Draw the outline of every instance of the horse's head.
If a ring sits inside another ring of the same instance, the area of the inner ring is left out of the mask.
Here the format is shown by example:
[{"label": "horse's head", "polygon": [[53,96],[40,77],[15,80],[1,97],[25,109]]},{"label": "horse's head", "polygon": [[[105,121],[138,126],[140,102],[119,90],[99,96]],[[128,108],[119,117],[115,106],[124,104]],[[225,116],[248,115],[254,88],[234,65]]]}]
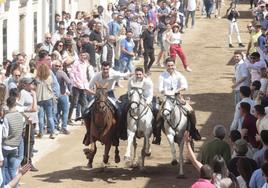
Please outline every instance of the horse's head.
[{"label": "horse's head", "polygon": [[107,88],[108,84],[109,83],[104,83],[106,84],[102,85],[97,82],[95,83],[96,87],[96,92],[95,96],[96,100],[96,104],[98,105],[98,110],[100,111],[104,111],[105,108],[107,104],[108,90]]},{"label": "horse's head", "polygon": [[163,104],[162,109],[162,116],[165,118],[171,115],[172,111],[174,111],[175,103],[174,103],[176,99],[175,98],[170,96],[166,96],[166,98]]},{"label": "horse's head", "polygon": [[133,87],[128,93],[128,97],[130,104],[130,108],[131,112],[133,115],[137,115],[139,106],[143,99],[143,97],[142,93],[143,93],[141,88],[139,88]]}]

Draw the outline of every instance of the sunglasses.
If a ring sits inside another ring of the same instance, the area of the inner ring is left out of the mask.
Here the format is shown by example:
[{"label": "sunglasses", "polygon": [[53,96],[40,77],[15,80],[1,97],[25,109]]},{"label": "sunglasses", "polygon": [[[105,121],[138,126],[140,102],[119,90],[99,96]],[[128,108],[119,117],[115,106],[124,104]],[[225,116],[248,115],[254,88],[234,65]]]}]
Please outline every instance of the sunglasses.
[{"label": "sunglasses", "polygon": [[59,65],[55,65],[55,67],[58,67],[59,68],[63,66]]},{"label": "sunglasses", "polygon": [[46,39],[51,39],[51,37],[46,37]]},{"label": "sunglasses", "polygon": [[62,47],[63,47],[63,44],[60,44],[57,46]]},{"label": "sunglasses", "polygon": [[15,75],[16,77],[20,77],[22,75]]}]

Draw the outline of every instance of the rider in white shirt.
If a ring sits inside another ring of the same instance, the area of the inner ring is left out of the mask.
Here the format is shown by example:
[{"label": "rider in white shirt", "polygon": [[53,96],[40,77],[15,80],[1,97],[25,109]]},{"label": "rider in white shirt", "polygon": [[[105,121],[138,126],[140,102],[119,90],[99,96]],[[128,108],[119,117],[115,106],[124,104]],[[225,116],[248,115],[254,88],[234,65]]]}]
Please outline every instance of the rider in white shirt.
[{"label": "rider in white shirt", "polygon": [[128,91],[130,91],[133,87],[137,88],[141,88],[143,92],[143,95],[146,100],[146,101],[147,104],[151,104],[153,97],[153,84],[152,80],[148,77],[144,77],[144,73],[142,68],[141,67],[137,67],[135,70],[135,76],[134,76],[129,79],[128,86]]},{"label": "rider in white shirt", "polygon": [[180,101],[185,102],[185,106],[184,104],[183,107],[188,113],[188,115],[190,119],[191,124],[190,129],[190,134],[194,140],[199,140],[201,139],[199,134],[196,128],[195,129],[196,119],[195,114],[193,108],[186,102],[184,100],[182,96],[182,92],[188,89],[188,84],[186,79],[181,73],[176,70],[175,69],[175,60],[172,58],[167,58],[165,62],[166,64],[167,70],[163,72],[160,74],[158,84],[159,82],[159,92],[164,95],[167,96],[173,96],[178,97]]}]

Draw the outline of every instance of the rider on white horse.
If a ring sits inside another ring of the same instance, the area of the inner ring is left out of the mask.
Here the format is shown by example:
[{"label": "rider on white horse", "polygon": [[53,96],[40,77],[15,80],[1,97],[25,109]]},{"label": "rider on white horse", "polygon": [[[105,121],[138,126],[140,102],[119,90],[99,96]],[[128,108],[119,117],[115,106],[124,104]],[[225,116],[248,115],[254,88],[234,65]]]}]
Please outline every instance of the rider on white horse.
[{"label": "rider on white horse", "polygon": [[128,91],[130,91],[133,87],[136,88],[141,88],[142,90],[143,95],[146,100],[147,105],[148,104],[151,104],[153,97],[153,84],[152,80],[148,77],[144,77],[144,73],[143,68],[139,67],[138,66],[135,70],[135,76],[134,76],[129,79],[128,86]]},{"label": "rider on white horse", "polygon": [[[167,70],[161,73],[159,77],[159,92],[164,95],[167,96],[172,96],[177,97],[177,98],[183,105],[182,107],[186,110],[191,123],[189,124],[192,126],[188,127],[188,128],[193,139],[197,140],[201,139],[197,129],[195,128],[196,120],[195,114],[193,108],[183,99],[182,92],[188,89],[188,84],[186,79],[179,71],[175,70],[175,60],[172,58],[167,58],[165,62],[166,64]],[[155,139],[160,142],[160,140],[159,136],[162,136],[160,135],[156,135],[159,137]]]}]

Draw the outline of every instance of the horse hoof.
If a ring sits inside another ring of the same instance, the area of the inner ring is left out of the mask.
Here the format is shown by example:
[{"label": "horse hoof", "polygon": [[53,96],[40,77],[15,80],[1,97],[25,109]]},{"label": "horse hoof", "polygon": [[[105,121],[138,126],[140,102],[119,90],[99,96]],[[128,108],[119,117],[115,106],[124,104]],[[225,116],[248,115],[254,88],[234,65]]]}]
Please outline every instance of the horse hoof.
[{"label": "horse hoof", "polygon": [[92,163],[88,163],[87,166],[87,167],[91,169],[92,167],[93,169]]},{"label": "horse hoof", "polygon": [[178,180],[179,179],[183,179],[186,178],[184,174],[181,174],[177,175]]},{"label": "horse hoof", "polygon": [[151,152],[147,153],[145,151],[145,156],[148,157],[152,156],[151,155]]},{"label": "horse hoof", "polygon": [[124,156],[124,161],[128,162],[132,160],[131,159],[129,156]]},{"label": "horse hoof", "polygon": [[103,163],[106,164],[108,163],[109,157],[110,156],[103,156]]},{"label": "horse hoof", "polygon": [[88,148],[84,148],[86,149],[83,149],[84,154],[87,155],[89,152],[90,154],[90,149]]},{"label": "horse hoof", "polygon": [[177,160],[173,160],[171,163],[172,166],[178,165],[178,161]]},{"label": "horse hoof", "polygon": [[117,155],[115,157],[115,163],[119,163],[120,161],[120,157],[121,156]]}]

